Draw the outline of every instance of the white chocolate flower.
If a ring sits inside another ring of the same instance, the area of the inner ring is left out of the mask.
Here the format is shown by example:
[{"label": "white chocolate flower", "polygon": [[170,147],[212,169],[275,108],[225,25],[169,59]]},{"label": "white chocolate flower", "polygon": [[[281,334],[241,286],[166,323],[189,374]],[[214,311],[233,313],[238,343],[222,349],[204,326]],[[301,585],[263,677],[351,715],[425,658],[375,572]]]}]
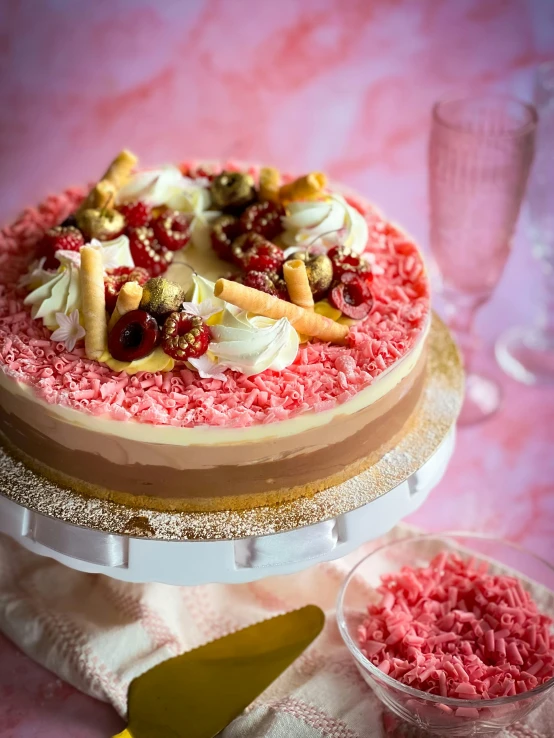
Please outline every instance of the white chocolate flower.
[{"label": "white chocolate flower", "polygon": [[44,257],[39,260],[34,261],[30,266],[28,272],[21,276],[18,282],[18,287],[26,287],[33,290],[40,286],[49,280],[52,275],[52,271],[43,268],[46,261],[46,257]]},{"label": "white chocolate flower", "polygon": [[62,313],[56,313],[56,321],[59,327],[51,334],[51,340],[64,343],[67,350],[71,351],[74,349],[76,342],[85,336],[85,330],[81,325],[79,321],[79,311],[74,309],[69,316]]},{"label": "white chocolate flower", "polygon": [[198,358],[192,358],[188,359],[188,363],[198,372],[201,378],[208,378],[224,381],[228,378],[224,372],[227,368],[225,365],[218,363],[216,357],[209,351]]},{"label": "white chocolate flower", "polygon": [[[234,311],[239,309],[214,296],[214,291],[215,283],[195,273],[192,279],[194,287],[190,303],[184,303],[184,309],[188,312],[199,315],[202,317],[208,317],[229,308]],[[206,311],[210,311],[209,314],[201,314]],[[198,310],[203,312],[195,312]]]}]

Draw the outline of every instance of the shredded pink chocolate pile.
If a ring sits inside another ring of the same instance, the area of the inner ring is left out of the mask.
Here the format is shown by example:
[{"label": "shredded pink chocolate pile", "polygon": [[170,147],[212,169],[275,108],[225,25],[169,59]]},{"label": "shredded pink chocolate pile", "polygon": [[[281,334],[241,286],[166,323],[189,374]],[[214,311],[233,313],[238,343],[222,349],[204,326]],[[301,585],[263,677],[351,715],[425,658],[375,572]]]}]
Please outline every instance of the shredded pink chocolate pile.
[{"label": "shredded pink chocolate pile", "polygon": [[[442,553],[434,558],[427,568],[404,567],[397,573],[382,576],[380,604],[368,606],[368,617],[358,630],[360,649],[365,656],[384,673],[407,685],[435,695],[466,700],[484,700],[523,693],[554,677],[554,637],[551,633],[552,619],[540,613],[536,604],[517,578],[487,573],[486,561],[477,567],[472,560],[466,561],[455,554]],[[462,708],[458,715],[477,716],[471,709]],[[450,712],[446,705],[440,707]]]},{"label": "shredded pink chocolate pile", "polygon": [[[202,378],[184,367],[168,373],[127,375],[86,359],[82,347],[69,352],[62,345],[50,342],[50,332],[37,320],[32,320],[29,308],[23,305],[25,290],[15,286],[33,259],[37,243],[45,230],[61,222],[76,209],[83,196],[81,190],[69,190],[60,195],[50,197],[37,209],[27,208],[14,224],[0,231],[0,369],[18,381],[33,386],[38,395],[45,401],[116,419],[182,427],[209,426],[243,427],[287,419],[304,412],[330,409],[354,396],[412,348],[421,336],[429,318],[429,292],[423,262],[415,244],[404,234],[385,220],[368,203],[347,198],[368,220],[370,235],[366,250],[374,263],[372,289],[374,307],[369,317],[350,331],[350,346],[344,347],[316,342],[301,346],[294,364],[281,372],[267,371],[251,379],[236,372],[228,372],[227,382]],[[225,168],[236,168],[231,162]]]}]

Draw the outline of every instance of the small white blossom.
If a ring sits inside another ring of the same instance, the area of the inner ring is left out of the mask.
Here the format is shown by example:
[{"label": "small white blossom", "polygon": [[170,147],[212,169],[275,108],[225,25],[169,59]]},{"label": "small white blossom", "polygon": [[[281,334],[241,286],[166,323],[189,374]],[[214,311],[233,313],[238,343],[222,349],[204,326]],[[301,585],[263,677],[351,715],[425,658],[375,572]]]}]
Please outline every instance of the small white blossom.
[{"label": "small white blossom", "polygon": [[18,282],[18,287],[40,286],[52,278],[52,271],[45,269],[44,265],[46,261],[46,257],[44,257],[32,263],[27,273],[21,276]]},{"label": "small white blossom", "polygon": [[223,309],[215,301],[208,299],[199,303],[187,302],[182,303],[183,310],[187,313],[193,315],[206,319],[219,312]]},{"label": "small white blossom", "polygon": [[207,352],[198,358],[190,358],[186,361],[199,372],[200,378],[208,378],[226,381],[228,377],[225,373],[226,367],[218,363],[214,360],[210,358],[209,352]]},{"label": "small white blossom", "polygon": [[67,266],[71,265],[80,270],[81,262],[80,252],[73,251],[69,250],[57,250],[55,253],[55,258],[59,261],[62,266]]},{"label": "small white blossom", "polygon": [[85,329],[80,325],[79,318],[79,311],[76,309],[68,316],[61,312],[56,313],[56,320],[59,327],[51,334],[51,341],[59,341],[65,344],[66,349],[69,351],[73,350],[77,341],[85,336]]}]

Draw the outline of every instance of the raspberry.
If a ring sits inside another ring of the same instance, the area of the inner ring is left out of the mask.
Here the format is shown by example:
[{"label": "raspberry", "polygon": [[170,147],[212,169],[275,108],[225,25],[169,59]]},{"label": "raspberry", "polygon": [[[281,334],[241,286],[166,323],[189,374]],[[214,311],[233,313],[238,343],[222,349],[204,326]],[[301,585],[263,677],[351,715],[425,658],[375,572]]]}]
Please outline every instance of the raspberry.
[{"label": "raspberry", "polygon": [[212,225],[211,238],[212,247],[215,252],[221,259],[231,261],[233,260],[232,249],[232,243],[241,233],[239,220],[233,216],[229,215],[224,215],[217,218]]},{"label": "raspberry", "polygon": [[256,245],[261,245],[265,243],[265,239],[261,235],[251,232],[241,235],[233,241],[231,249],[231,257],[233,262],[238,266],[243,267],[243,258],[246,251]]},{"label": "raspberry", "polygon": [[142,286],[147,282],[150,276],[146,269],[139,267],[132,268],[128,267],[119,267],[109,271],[104,278],[106,304],[106,308],[110,313],[114,310],[119,292],[125,283],[133,281]]},{"label": "raspberry", "polygon": [[124,216],[126,221],[127,227],[139,227],[148,225],[149,222],[152,216],[152,210],[150,206],[141,201],[133,201],[119,206],[118,209]]},{"label": "raspberry", "polygon": [[164,324],[162,335],[163,351],[176,360],[185,361],[190,358],[198,358],[206,352],[211,339],[211,333],[209,328],[200,317],[181,312],[174,312],[169,315]]},{"label": "raspberry", "polygon": [[57,250],[66,250],[78,252],[84,244],[84,238],[81,232],[75,226],[68,226],[66,227],[58,226],[48,230],[40,243],[38,252],[39,258],[46,257],[44,265],[45,269],[58,269],[59,262],[54,255]]},{"label": "raspberry", "polygon": [[255,246],[248,250],[244,256],[243,264],[246,271],[256,270],[261,271],[275,271],[281,268],[284,261],[283,251],[280,248],[268,241],[266,244]]},{"label": "raspberry", "polygon": [[272,240],[283,231],[281,219],[285,214],[284,208],[279,204],[274,203],[270,201],[266,201],[253,204],[246,209],[240,218],[241,229],[245,232],[252,231],[258,233],[268,240]]},{"label": "raspberry", "polygon": [[276,291],[277,297],[286,301],[290,301],[288,290],[285,280],[281,277],[275,272],[270,272],[269,275],[274,285]]},{"label": "raspberry", "polygon": [[189,176],[193,178],[207,178],[210,182],[214,180],[217,175],[214,171],[210,171],[209,167],[197,166],[193,171],[192,169]]},{"label": "raspberry", "polygon": [[129,238],[131,254],[136,265],[144,268],[149,272],[151,276],[161,276],[167,269],[173,258],[172,252],[160,244],[155,237],[153,229],[147,226],[143,226],[138,228],[128,228],[127,233]]},{"label": "raspberry", "polygon": [[191,226],[191,219],[184,213],[178,211],[166,210],[156,219],[151,223],[157,240],[165,247],[171,251],[177,251],[185,247],[190,240],[192,231]]},{"label": "raspberry", "polygon": [[361,320],[369,314],[373,304],[373,299],[367,283],[363,276],[353,272],[346,272],[342,274],[340,281],[331,291],[328,298],[330,303],[339,310],[347,317],[357,320]]},{"label": "raspberry", "polygon": [[256,271],[250,271],[240,280],[244,285],[271,295],[277,296],[276,286],[268,273]]},{"label": "raspberry", "polygon": [[279,247],[263,238],[262,236],[253,232],[250,232],[238,238],[233,244],[232,251],[234,260],[238,264],[246,271],[274,272],[280,269],[284,261],[284,253]]},{"label": "raspberry", "polygon": [[338,280],[346,272],[367,272],[367,265],[360,257],[349,249],[341,246],[336,246],[327,251],[327,256],[330,258],[333,265],[333,277]]}]

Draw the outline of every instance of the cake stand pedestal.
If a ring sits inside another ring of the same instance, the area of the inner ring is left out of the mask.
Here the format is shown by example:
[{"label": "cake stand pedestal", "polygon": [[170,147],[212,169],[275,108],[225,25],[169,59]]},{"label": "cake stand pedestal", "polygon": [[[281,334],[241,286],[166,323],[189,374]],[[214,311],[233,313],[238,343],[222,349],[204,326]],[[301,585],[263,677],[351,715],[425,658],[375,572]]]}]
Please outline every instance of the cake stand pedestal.
[{"label": "cake stand pedestal", "polygon": [[178,585],[195,585],[213,582],[236,583],[249,582],[269,576],[293,573],[317,563],[341,557],[366,542],[384,535],[403,518],[417,509],[440,480],[446,468],[454,447],[454,431],[452,431],[434,454],[422,468],[388,493],[360,508],[319,523],[294,530],[269,535],[218,541],[164,541],[110,534],[79,527],[34,512],[4,497],[0,497],[0,532],[8,534],[30,551],[53,558],[70,567],[84,572],[105,574],[117,579],[133,582],[159,582]]},{"label": "cake stand pedestal", "polygon": [[383,535],[422,504],[444,473],[454,447],[454,426],[463,398],[463,375],[459,355],[446,326],[435,316],[429,334],[427,372],[421,400],[392,449],[358,476],[315,495],[275,505],[247,510],[193,513],[136,509],[105,500],[85,497],[74,490],[60,486],[35,472],[0,445],[0,530],[37,554],[48,556],[76,570],[103,574],[129,582],[159,582],[178,585],[195,585],[214,582],[243,583],[270,576],[293,573],[317,563],[341,557],[362,544]]}]

